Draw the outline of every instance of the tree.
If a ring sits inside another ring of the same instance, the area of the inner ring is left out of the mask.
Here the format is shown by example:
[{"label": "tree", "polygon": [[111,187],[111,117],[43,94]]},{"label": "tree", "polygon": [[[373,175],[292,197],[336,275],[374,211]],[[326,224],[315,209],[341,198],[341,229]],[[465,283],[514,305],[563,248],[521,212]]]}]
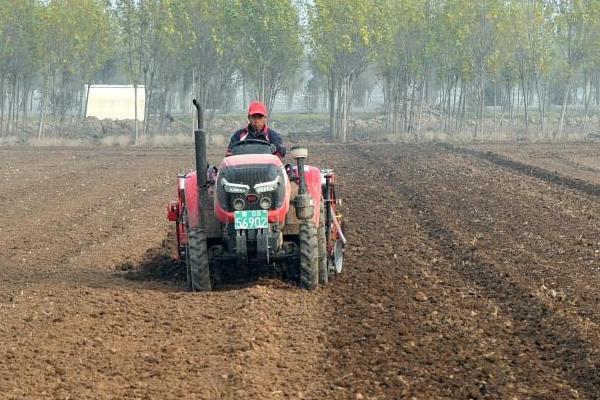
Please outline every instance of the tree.
[{"label": "tree", "polygon": [[563,128],[568,99],[571,92],[575,76],[579,70],[586,55],[586,48],[584,44],[587,32],[588,26],[591,22],[589,19],[590,15],[586,13],[586,1],[582,0],[555,0],[555,5],[557,13],[555,20],[557,28],[557,49],[560,56],[560,72],[564,81],[562,106],[559,124],[553,136],[554,139],[563,135]]},{"label": "tree", "polygon": [[432,6],[429,1],[419,0],[403,0],[405,1],[389,2],[383,15],[384,35],[379,47],[376,62],[378,71],[383,80],[386,117],[386,129],[392,133],[418,131],[419,122],[424,94],[425,82],[429,67],[428,49],[431,42],[429,35],[431,26],[428,19],[432,11]]},{"label": "tree", "polygon": [[128,79],[133,83],[134,91],[134,138],[136,145],[139,141],[138,88],[142,72],[142,68],[144,45],[145,41],[142,35],[144,23],[141,19],[140,3],[133,0],[117,0],[115,9],[116,15],[117,27],[119,34],[117,37],[120,38],[119,48],[120,56],[122,60],[122,67]]},{"label": "tree", "polygon": [[[0,3],[0,134],[8,135],[16,131],[19,118],[19,111],[22,110],[23,126],[25,126],[27,117],[27,105],[33,80],[39,66],[33,50],[38,37],[36,29],[40,8],[34,0],[7,0]],[[8,97],[8,116],[5,130],[4,125],[5,97]]]},{"label": "tree", "polygon": [[236,73],[239,69],[239,64],[241,48],[239,42],[226,23],[226,19],[224,3],[219,0],[206,1],[202,0],[188,1],[179,11],[177,27],[183,32],[188,32],[189,36],[184,46],[186,50],[183,55],[184,66],[185,86],[191,86],[195,97],[201,106],[202,110],[210,110],[209,121],[217,110],[228,108],[237,87],[238,82]]},{"label": "tree", "polygon": [[224,23],[233,33],[241,45],[240,71],[245,81],[253,85],[255,97],[272,109],[277,94],[285,84],[294,79],[296,71],[299,68],[303,51],[301,43],[301,29],[299,21],[299,12],[292,0],[260,0],[249,2],[238,0],[224,0]]},{"label": "tree", "polygon": [[333,137],[346,142],[348,129],[348,118],[352,100],[352,87],[355,80],[369,65],[374,55],[375,46],[383,37],[383,27],[380,22],[385,11],[378,1],[370,0],[354,0],[341,2],[334,0],[315,0],[313,5],[307,5],[307,12],[309,23],[309,45],[313,62],[322,74],[327,75],[328,82],[330,121],[330,131]]},{"label": "tree", "polygon": [[84,83],[100,69],[111,53],[109,20],[104,3],[98,0],[51,0],[41,12],[39,40],[37,42],[37,56],[40,62],[42,78],[42,110],[39,127],[39,137],[44,136],[44,120],[47,106],[51,107],[54,116],[53,133],[57,127],[62,130],[68,110],[79,106]]}]

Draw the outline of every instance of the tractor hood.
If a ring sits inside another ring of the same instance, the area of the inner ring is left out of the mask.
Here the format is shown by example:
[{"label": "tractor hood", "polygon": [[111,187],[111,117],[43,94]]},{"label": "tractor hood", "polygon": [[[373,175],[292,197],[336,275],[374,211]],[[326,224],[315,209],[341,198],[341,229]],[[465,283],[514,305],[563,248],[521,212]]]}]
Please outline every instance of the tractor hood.
[{"label": "tractor hood", "polygon": [[290,183],[284,167],[279,157],[268,154],[246,154],[226,157],[219,167],[215,185],[215,205],[217,214],[224,223],[226,213],[244,210],[259,210],[264,209],[270,212],[277,210],[277,221],[286,216],[281,211],[287,212],[290,194]]},{"label": "tractor hood", "polygon": [[245,165],[270,164],[273,164],[278,167],[282,167],[283,165],[279,157],[275,155],[269,154],[245,154],[243,155],[235,155],[224,158],[219,167],[219,170],[225,169],[229,167],[237,167]]}]

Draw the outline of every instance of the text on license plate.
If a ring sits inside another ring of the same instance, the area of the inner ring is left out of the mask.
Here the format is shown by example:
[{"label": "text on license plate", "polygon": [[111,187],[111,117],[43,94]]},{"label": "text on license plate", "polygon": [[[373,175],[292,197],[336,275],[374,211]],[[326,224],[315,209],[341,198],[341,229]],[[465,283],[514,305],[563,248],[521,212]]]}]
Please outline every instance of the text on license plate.
[{"label": "text on license plate", "polygon": [[268,214],[267,210],[247,210],[243,211],[235,211],[234,213],[235,229],[259,229],[268,227]]}]

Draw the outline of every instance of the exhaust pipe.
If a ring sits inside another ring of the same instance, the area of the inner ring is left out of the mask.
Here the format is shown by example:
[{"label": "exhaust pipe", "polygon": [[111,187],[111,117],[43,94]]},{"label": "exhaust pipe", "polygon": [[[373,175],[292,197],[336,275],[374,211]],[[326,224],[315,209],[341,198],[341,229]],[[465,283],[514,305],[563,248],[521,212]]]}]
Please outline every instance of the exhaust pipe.
[{"label": "exhaust pipe", "polygon": [[207,164],[206,133],[203,128],[203,114],[202,109],[196,99],[193,99],[193,105],[196,107],[198,119],[198,129],[194,132],[195,154],[198,195],[198,207],[199,225],[201,230],[205,230],[205,222],[204,211],[206,210],[208,199],[207,172],[206,174]]}]

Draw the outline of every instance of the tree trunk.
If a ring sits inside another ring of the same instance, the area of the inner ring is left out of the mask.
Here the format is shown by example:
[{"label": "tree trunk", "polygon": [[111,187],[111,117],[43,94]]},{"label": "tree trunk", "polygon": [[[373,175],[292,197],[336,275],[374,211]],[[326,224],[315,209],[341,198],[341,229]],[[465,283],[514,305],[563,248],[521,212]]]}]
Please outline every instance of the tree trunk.
[{"label": "tree trunk", "polygon": [[407,76],[405,72],[402,75],[402,127],[401,129],[403,133],[408,131],[408,99],[409,101],[408,94],[408,85]]},{"label": "tree trunk", "polygon": [[596,106],[600,105],[600,73],[596,72],[594,75],[594,86],[596,90],[594,90],[594,104],[596,104]]},{"label": "tree trunk", "polygon": [[134,126],[135,140],[134,144],[137,145],[139,144],[139,134],[138,113],[138,88],[137,81],[134,81]]},{"label": "tree trunk", "polygon": [[467,91],[465,87],[465,82],[461,80],[461,93],[465,93],[462,97],[462,109],[461,109],[459,118],[460,118],[460,125],[466,132],[467,128],[466,106],[467,96]]},{"label": "tree trunk", "polygon": [[416,111],[418,107],[416,98],[417,84],[416,78],[412,79],[411,92],[411,102],[409,112],[409,131],[414,134],[416,127]]},{"label": "tree trunk", "polygon": [[481,135],[483,131],[483,120],[484,98],[483,72],[483,68],[481,68],[480,71],[478,90],[479,103],[477,119],[475,130],[474,139],[478,138],[478,134]]},{"label": "tree trunk", "polygon": [[248,97],[246,84],[246,80],[244,75],[242,75],[242,94],[243,98],[242,105],[244,110],[246,110],[248,106],[248,102],[247,99]]},{"label": "tree trunk", "polygon": [[59,126],[58,135],[62,135],[64,128],[64,123],[66,118],[67,108],[67,99],[69,79],[67,74],[63,71],[62,78],[62,84],[60,110]]},{"label": "tree trunk", "polygon": [[340,104],[341,108],[340,113],[341,118],[340,131],[339,137],[342,142],[346,142],[348,126],[348,111],[347,107],[348,101],[348,91],[347,78],[344,78],[342,85],[342,94]]},{"label": "tree trunk", "polygon": [[332,138],[336,138],[336,129],[337,131],[335,114],[336,106],[336,87],[335,76],[332,71],[328,79],[329,83],[328,89],[329,93],[329,118],[330,134]]},{"label": "tree trunk", "polygon": [[[463,105],[466,104],[467,94],[465,87],[465,82],[456,77],[453,83],[455,93],[458,93],[458,104],[456,110],[453,110],[454,125],[450,127],[453,133],[457,133],[464,129],[465,123],[463,116]],[[460,85],[458,84],[460,80]]]},{"label": "tree trunk", "polygon": [[493,121],[494,129],[493,131],[494,139],[497,135],[498,128],[497,121],[497,86],[495,81],[494,79],[493,86],[493,92],[494,100],[493,105],[494,109],[493,114]]},{"label": "tree trunk", "polygon": [[149,74],[146,70],[144,73],[145,101],[144,117],[142,131],[142,136],[147,136],[148,130],[148,126],[150,118],[150,101],[153,95],[153,88],[151,82],[152,78],[148,76]]},{"label": "tree trunk", "polygon": [[4,112],[5,94],[4,89],[5,91],[5,73],[3,72],[0,76],[0,137],[5,136],[4,131]]},{"label": "tree trunk", "polygon": [[525,126],[526,132],[529,128],[528,121],[529,123],[528,106],[527,89],[525,79],[525,75],[523,71],[523,67],[521,67],[520,76],[522,92],[524,110],[525,120]]},{"label": "tree trunk", "polygon": [[158,100],[158,104],[159,122],[158,124],[159,128],[158,132],[162,132],[164,130],[165,126],[166,115],[167,103],[169,95],[168,84],[168,79],[166,74],[159,74],[159,81],[157,87],[159,84],[161,88]]},{"label": "tree trunk", "polygon": [[[55,128],[56,124],[57,117],[57,107],[58,106],[54,106],[52,110],[52,117],[53,121],[52,123],[50,137],[54,137]],[[53,73],[52,80],[52,86],[50,92],[51,93],[53,97],[55,97],[56,91],[56,82],[55,73]],[[61,106],[59,105],[58,105],[59,108]]]},{"label": "tree trunk", "polygon": [[349,128],[349,116],[352,104],[353,94],[353,90],[354,74],[352,74],[346,78],[345,85],[345,94],[344,119],[344,127],[342,137],[342,142],[347,142],[347,136]]},{"label": "tree trunk", "polygon": [[564,119],[566,111],[567,103],[570,90],[571,86],[571,79],[570,74],[567,78],[563,100],[559,125],[557,131],[555,131],[555,135],[553,136],[553,140],[555,140],[557,136],[558,137],[562,137],[563,131]]},{"label": "tree trunk", "polygon": [[542,95],[540,79],[537,73],[534,73],[534,77],[536,86],[536,90],[538,98],[538,105],[540,117],[540,123],[541,135],[544,139],[546,135],[544,119],[545,119],[544,106],[544,96]]},{"label": "tree trunk", "polygon": [[21,101],[21,97],[20,93],[21,93],[22,80],[17,74],[16,81],[16,89],[15,91],[16,99],[14,107],[14,130],[15,134],[18,134],[19,124],[19,116]]},{"label": "tree trunk", "polygon": [[446,125],[445,110],[444,108],[446,103],[445,102],[445,95],[446,91],[444,85],[444,80],[441,80],[440,83],[439,87],[437,91],[437,99],[439,100],[439,104],[440,114],[441,124],[440,128],[444,131],[445,131]]},{"label": "tree trunk", "polygon": [[13,123],[14,105],[15,101],[16,81],[16,77],[13,77],[8,109],[8,116],[7,135],[10,135],[13,129]]},{"label": "tree trunk", "polygon": [[589,114],[590,105],[592,94],[591,96],[592,83],[589,74],[586,74],[586,87],[584,93],[584,112],[583,119],[582,134],[585,135],[586,133],[587,125]]},{"label": "tree trunk", "polygon": [[264,72],[265,67],[263,63],[263,67],[261,69],[260,81],[259,94],[259,101],[264,102],[265,100],[265,70]]},{"label": "tree trunk", "polygon": [[513,124],[513,121],[515,117],[515,93],[512,86],[512,82],[508,81],[507,83],[506,81],[506,97],[509,105],[508,110],[508,117],[510,120],[510,125],[512,128]]},{"label": "tree trunk", "polygon": [[45,114],[46,114],[46,96],[47,96],[45,88],[45,84],[44,84],[41,96],[41,110],[39,123],[38,130],[38,139],[40,139],[41,140],[44,136]]},{"label": "tree trunk", "polygon": [[27,132],[27,128],[28,106],[30,94],[31,80],[31,79],[30,76],[24,83],[23,95],[22,102],[22,120],[23,134],[25,135]]},{"label": "tree trunk", "polygon": [[85,93],[85,100],[84,104],[83,115],[80,117],[83,119],[87,118],[87,112],[89,104],[89,94],[91,87],[91,83],[90,81],[87,85],[87,89]]},{"label": "tree trunk", "polygon": [[425,75],[422,75],[419,87],[419,103],[417,112],[416,127],[416,138],[417,142],[421,142],[421,130],[422,112],[424,104],[425,98],[425,91],[426,83]]},{"label": "tree trunk", "polygon": [[45,107],[47,82],[47,76],[44,76],[42,80],[41,90],[40,97],[40,114],[38,122],[38,139],[42,139],[44,132]]},{"label": "tree trunk", "polygon": [[336,85],[336,108],[335,113],[336,127],[334,137],[339,140],[341,135],[340,135],[342,127],[342,113],[341,115],[343,104],[343,80],[338,77]]},{"label": "tree trunk", "polygon": [[[453,108],[453,104],[457,104],[455,100],[453,102],[453,91],[456,91],[456,87],[454,87],[450,77],[448,77],[446,91],[444,99],[445,99],[446,119],[445,129],[444,129],[446,133],[451,133],[454,129],[453,127],[456,115],[454,114],[455,110]],[[454,92],[455,96],[457,92]]]},{"label": "tree trunk", "polygon": [[390,128],[391,112],[390,114],[391,106],[391,101],[389,91],[390,93],[390,78],[388,74],[383,74],[383,83],[382,88],[384,100],[384,127],[386,132],[388,133],[390,132]]},{"label": "tree trunk", "polygon": [[519,101],[515,102],[515,91],[511,85],[510,91],[511,95],[511,111],[510,115],[511,121],[511,128],[514,128],[515,115],[516,115],[518,119],[519,105]]},{"label": "tree trunk", "polygon": [[401,133],[401,129],[399,126],[401,115],[402,95],[403,97],[402,88],[402,83],[401,78],[397,76],[395,80],[394,87],[394,91],[392,95],[393,99],[393,111],[392,130],[393,134]]},{"label": "tree trunk", "polygon": [[396,116],[396,101],[395,82],[395,78],[392,72],[386,77],[386,87],[384,95],[386,119],[385,120],[385,124],[386,132],[390,133],[394,133],[395,120]]}]

